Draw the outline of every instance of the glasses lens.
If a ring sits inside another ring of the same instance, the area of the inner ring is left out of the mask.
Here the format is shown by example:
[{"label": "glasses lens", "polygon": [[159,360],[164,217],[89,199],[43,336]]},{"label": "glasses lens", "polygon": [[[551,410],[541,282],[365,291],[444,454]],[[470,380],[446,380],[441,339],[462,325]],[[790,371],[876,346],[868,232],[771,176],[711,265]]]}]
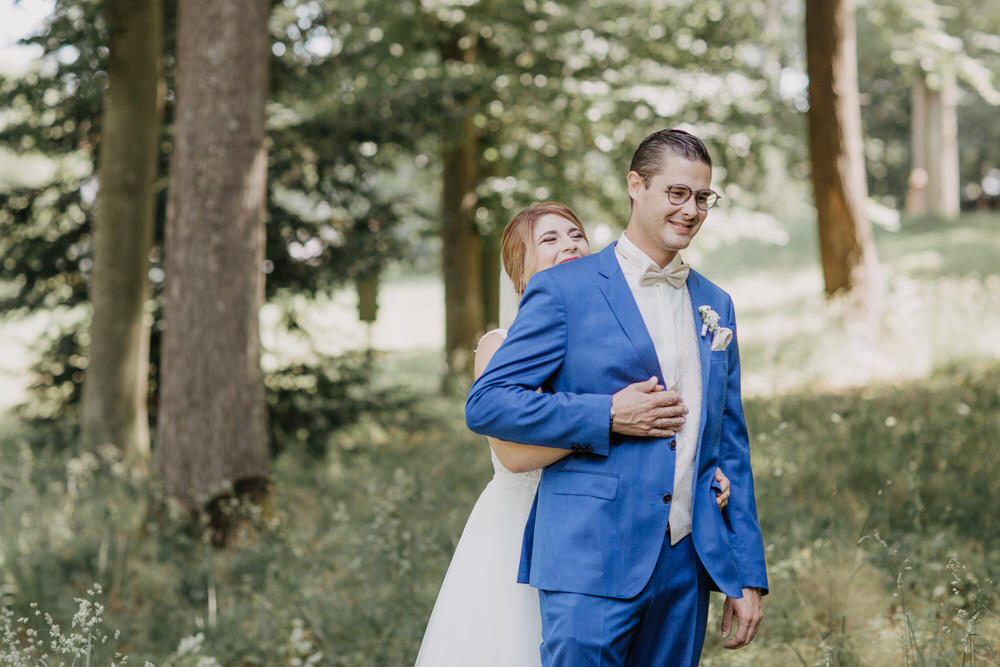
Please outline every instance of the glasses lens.
[{"label": "glasses lens", "polygon": [[680,205],[686,202],[691,195],[692,191],[690,188],[682,184],[677,184],[669,187],[667,191],[668,197],[673,205]]},{"label": "glasses lens", "polygon": [[715,206],[718,201],[719,196],[713,190],[700,190],[696,196],[696,205],[702,210],[708,210]]}]

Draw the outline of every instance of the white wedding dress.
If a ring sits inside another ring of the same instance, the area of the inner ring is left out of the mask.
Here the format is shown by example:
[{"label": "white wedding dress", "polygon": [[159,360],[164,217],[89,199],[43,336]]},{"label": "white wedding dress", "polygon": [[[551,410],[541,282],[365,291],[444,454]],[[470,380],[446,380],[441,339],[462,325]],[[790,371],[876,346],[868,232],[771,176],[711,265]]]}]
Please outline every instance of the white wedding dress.
[{"label": "white wedding dress", "polygon": [[525,667],[540,666],[541,623],[537,591],[528,585],[516,583],[524,528],[540,478],[540,471],[514,473],[506,469],[490,448],[495,475],[484,489],[473,508],[462,534],[434,605],[416,661],[416,667]]}]

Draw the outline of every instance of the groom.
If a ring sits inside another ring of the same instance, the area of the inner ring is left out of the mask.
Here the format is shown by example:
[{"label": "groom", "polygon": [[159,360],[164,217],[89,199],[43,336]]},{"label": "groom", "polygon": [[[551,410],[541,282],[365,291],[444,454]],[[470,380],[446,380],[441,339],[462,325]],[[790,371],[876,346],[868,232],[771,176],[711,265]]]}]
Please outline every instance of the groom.
[{"label": "groom", "polygon": [[[471,430],[508,441],[572,449],[574,454],[544,469],[525,534],[519,580],[539,588],[543,627],[542,660],[547,667],[697,665],[706,627],[709,590],[724,592],[723,637],[731,633],[734,616],[737,626],[725,646],[738,649],[751,641],[762,618],[761,596],[767,591],[763,543],[756,512],[748,439],[740,396],[740,371],[732,301],[726,293],[681,262],[678,252],[688,246],[718,198],[711,186],[711,159],[702,141],[682,130],[661,130],[644,139],[634,154],[627,180],[632,209],[627,228],[617,243],[599,253],[537,273],[530,282],[506,341],[471,389],[465,410]],[[720,512],[715,501],[715,467],[732,480],[729,507]],[[673,434],[675,395],[664,386],[679,393],[687,410],[687,423]]]}]

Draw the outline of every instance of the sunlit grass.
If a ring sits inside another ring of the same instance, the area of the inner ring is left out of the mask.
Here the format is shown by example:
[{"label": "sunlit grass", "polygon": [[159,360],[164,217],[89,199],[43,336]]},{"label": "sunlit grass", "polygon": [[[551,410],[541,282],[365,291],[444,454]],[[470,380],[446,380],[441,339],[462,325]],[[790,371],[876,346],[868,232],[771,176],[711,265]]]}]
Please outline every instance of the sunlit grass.
[{"label": "sunlit grass", "polygon": [[1000,522],[990,509],[1000,490],[1000,466],[991,454],[1000,433],[1000,366],[994,364],[987,370],[954,370],[917,381],[859,388],[854,391],[755,398],[747,401],[747,418],[753,437],[759,511],[767,549],[772,595],[766,600],[767,620],[759,640],[745,652],[730,654],[709,640],[706,664],[875,664],[967,664],[975,651],[975,664],[996,664],[1000,640],[996,581],[1000,570],[990,555],[1000,544]]},{"label": "sunlit grass", "polygon": [[[4,577],[3,602],[21,609],[34,600],[64,622],[74,614],[72,600],[96,580],[105,587],[108,624],[120,630],[129,655],[160,663],[176,652],[183,638],[205,634],[200,650],[226,664],[275,664],[293,657],[292,643],[335,658],[329,665],[398,665],[411,663],[440,582],[471,505],[491,474],[484,442],[464,428],[460,398],[427,398],[415,413],[384,414],[333,434],[329,456],[318,462],[290,452],[275,461],[275,493],[264,512],[234,507],[250,519],[236,546],[225,552],[213,552],[201,531],[188,528],[148,481],[130,477],[112,450],[79,454],[27,447],[38,436],[8,425],[0,441],[6,466],[1,480],[0,567]],[[747,400],[747,417],[753,437],[758,500],[768,557],[771,588],[764,628],[751,648],[735,653],[722,650],[717,636],[719,599],[715,600],[704,664],[798,665],[803,664],[961,664],[964,638],[972,633],[977,665],[997,660],[997,562],[990,556],[1000,545],[1000,522],[989,500],[1000,496],[1000,465],[991,454],[1000,435],[1000,365],[984,370],[955,370],[910,383],[863,388],[851,393],[809,393]],[[397,369],[399,376],[416,377],[430,359],[411,359]]]}]

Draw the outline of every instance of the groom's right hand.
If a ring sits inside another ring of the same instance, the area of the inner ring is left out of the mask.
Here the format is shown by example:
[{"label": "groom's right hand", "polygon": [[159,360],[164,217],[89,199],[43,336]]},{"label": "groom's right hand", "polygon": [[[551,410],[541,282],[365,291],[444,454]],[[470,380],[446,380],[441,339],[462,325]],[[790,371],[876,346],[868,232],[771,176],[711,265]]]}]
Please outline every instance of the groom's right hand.
[{"label": "groom's right hand", "polygon": [[629,385],[613,395],[612,400],[613,417],[611,421],[611,431],[622,435],[666,438],[674,436],[683,425],[688,411],[681,401],[681,396],[673,391],[664,391],[664,387],[658,384],[655,376],[647,380]]}]

